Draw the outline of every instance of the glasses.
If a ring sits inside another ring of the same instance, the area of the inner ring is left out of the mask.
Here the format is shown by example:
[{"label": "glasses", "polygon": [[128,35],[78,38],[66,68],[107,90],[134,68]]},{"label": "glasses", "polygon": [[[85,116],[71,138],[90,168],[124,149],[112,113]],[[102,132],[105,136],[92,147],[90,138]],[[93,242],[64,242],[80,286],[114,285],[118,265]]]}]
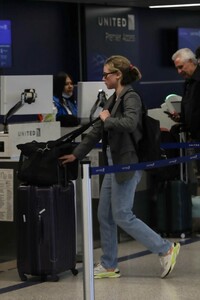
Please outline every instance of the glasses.
[{"label": "glasses", "polygon": [[102,77],[104,77],[106,79],[108,75],[116,73],[118,71],[114,71],[110,72],[103,72]]}]

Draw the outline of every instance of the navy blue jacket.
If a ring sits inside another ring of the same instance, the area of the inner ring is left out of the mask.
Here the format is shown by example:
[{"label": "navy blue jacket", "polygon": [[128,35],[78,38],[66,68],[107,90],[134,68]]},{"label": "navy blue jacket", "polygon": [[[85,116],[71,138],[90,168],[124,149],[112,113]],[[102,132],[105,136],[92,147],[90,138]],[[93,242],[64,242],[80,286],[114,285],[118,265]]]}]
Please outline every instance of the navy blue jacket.
[{"label": "navy blue jacket", "polygon": [[[55,107],[56,105],[57,110],[56,119],[61,116],[66,115],[68,115],[68,112],[66,108],[60,101],[58,97],[54,96],[53,95],[53,100]],[[77,105],[75,101],[71,100],[71,98],[65,98],[66,104],[70,111],[71,111],[72,115],[77,116]]]}]

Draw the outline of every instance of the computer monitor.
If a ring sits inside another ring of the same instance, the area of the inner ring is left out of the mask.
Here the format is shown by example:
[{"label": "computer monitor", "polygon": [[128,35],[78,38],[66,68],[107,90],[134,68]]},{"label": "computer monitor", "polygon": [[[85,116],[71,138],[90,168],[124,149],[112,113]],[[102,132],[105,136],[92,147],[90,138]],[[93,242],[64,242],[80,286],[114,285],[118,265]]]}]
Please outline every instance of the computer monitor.
[{"label": "computer monitor", "polygon": [[183,27],[179,27],[178,30],[178,45],[177,49],[185,48],[189,48],[194,52],[199,47],[200,43],[200,27],[194,28]]},{"label": "computer monitor", "polygon": [[34,103],[28,104],[23,105],[19,110],[15,112],[15,114],[24,115],[37,114],[42,113],[40,114],[52,113],[53,107],[53,76],[51,75],[11,75],[6,76],[0,76],[0,114],[5,115],[15,104],[21,100],[21,96],[25,89],[34,89],[36,94],[36,98]]},{"label": "computer monitor", "polygon": [[91,109],[96,101],[98,96],[99,90],[103,90],[108,98],[114,93],[114,89],[108,89],[103,81],[89,81],[87,82],[78,82],[77,96],[78,102],[78,118],[80,119],[80,123],[83,124],[88,122],[90,118],[90,113]]},{"label": "computer monitor", "polygon": [[0,68],[8,68],[12,66],[12,44],[11,25],[11,20],[0,20]]}]

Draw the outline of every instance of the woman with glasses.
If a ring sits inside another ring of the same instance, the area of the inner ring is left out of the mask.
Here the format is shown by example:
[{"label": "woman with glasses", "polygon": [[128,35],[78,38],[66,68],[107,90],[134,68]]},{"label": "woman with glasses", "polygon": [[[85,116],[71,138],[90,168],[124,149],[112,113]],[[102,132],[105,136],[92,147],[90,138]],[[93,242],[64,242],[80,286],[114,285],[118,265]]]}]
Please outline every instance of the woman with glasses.
[{"label": "woman with glasses", "polygon": [[[142,136],[142,105],[140,97],[133,89],[130,85],[141,78],[140,71],[126,58],[122,56],[116,55],[107,59],[103,68],[103,80],[108,89],[115,89],[114,93],[108,100],[99,116],[100,120],[94,125],[92,129],[70,155],[65,155],[61,157],[63,164],[74,161],[76,159],[83,159],[88,152],[94,147],[98,141],[102,139],[103,151],[105,164],[111,165],[116,164],[131,164],[139,162],[132,136],[137,143]],[[173,270],[180,247],[180,243],[173,243],[162,238],[143,222],[137,218],[133,211],[134,197],[136,188],[141,178],[142,172],[141,170],[110,174],[105,174],[101,188],[98,212],[98,219],[100,224],[101,244],[103,253],[99,262],[94,269],[94,278],[115,278],[120,277],[120,272],[117,259],[118,249],[117,225],[152,252],[159,255],[162,268],[161,278],[164,278]]]}]

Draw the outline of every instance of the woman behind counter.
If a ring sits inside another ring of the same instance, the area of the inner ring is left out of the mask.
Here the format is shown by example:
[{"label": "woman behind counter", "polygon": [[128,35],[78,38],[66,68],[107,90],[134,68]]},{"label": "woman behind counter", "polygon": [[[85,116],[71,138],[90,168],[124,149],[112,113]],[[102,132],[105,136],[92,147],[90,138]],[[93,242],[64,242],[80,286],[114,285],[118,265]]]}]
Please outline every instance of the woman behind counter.
[{"label": "woman behind counter", "polygon": [[66,127],[77,126],[79,123],[77,116],[77,103],[74,97],[74,85],[73,80],[71,75],[64,72],[60,72],[58,75],[54,76],[53,81],[53,101],[55,106],[57,110],[56,119],[56,121],[60,121],[61,125],[61,127]]}]

